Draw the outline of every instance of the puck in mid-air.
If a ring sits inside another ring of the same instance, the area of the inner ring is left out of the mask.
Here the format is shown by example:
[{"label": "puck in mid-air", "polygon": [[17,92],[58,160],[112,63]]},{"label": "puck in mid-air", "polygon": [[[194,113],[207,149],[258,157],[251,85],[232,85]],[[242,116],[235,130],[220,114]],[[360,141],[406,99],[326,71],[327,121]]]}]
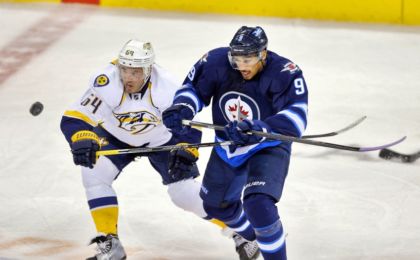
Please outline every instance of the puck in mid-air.
[{"label": "puck in mid-air", "polygon": [[37,116],[42,112],[44,107],[42,103],[40,102],[35,102],[35,104],[34,102],[30,108],[30,112],[33,116]]}]

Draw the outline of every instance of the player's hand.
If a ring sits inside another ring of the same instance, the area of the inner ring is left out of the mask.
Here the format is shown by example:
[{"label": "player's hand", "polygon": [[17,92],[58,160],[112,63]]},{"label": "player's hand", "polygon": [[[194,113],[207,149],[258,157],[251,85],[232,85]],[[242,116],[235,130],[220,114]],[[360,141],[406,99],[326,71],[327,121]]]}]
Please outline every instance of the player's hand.
[{"label": "player's hand", "polygon": [[187,120],[191,120],[194,116],[193,112],[188,106],[182,105],[174,105],[163,111],[162,115],[162,119],[165,126],[170,129],[175,133],[180,134],[185,128],[182,123],[182,120],[186,119]]},{"label": "player's hand", "polygon": [[[169,174],[175,181],[182,180],[185,176],[189,176],[188,172],[189,173],[193,168],[199,156],[198,149],[196,148],[183,148],[179,149],[173,149],[170,153],[169,164],[168,166],[169,170]],[[178,145],[182,145],[182,143]]]},{"label": "player's hand", "polygon": [[79,131],[74,134],[71,138],[72,142],[71,149],[73,156],[74,164],[86,167],[93,168],[93,167],[97,160],[96,153],[100,149],[99,138],[94,132],[86,130],[82,130],[84,131]]},{"label": "player's hand", "polygon": [[256,143],[262,141],[263,137],[255,135],[247,134],[251,131],[271,132],[271,128],[264,121],[258,120],[248,120],[246,119],[240,122],[235,120],[230,122],[225,127],[224,131],[228,138],[236,144],[229,147],[231,153],[235,151],[238,145],[244,145]]}]

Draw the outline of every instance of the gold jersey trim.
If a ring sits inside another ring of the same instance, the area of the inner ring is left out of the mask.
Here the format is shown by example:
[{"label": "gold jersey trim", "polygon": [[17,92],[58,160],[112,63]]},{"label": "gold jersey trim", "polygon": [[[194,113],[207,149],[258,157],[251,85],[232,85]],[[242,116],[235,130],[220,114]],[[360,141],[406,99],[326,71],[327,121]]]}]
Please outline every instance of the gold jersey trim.
[{"label": "gold jersey trim", "polygon": [[81,120],[89,124],[94,127],[95,127],[99,124],[98,123],[92,120],[87,116],[79,111],[73,110],[67,110],[66,112],[65,110],[64,116],[65,116]]},{"label": "gold jersey trim", "polygon": [[124,102],[126,100],[127,92],[126,94],[125,89],[122,94],[122,96],[118,106],[121,106]]},{"label": "gold jersey trim", "polygon": [[151,81],[149,81],[148,86],[149,94],[149,98],[151,105],[157,109],[159,109],[154,103],[152,97],[152,92],[151,87],[152,89],[152,85]]}]

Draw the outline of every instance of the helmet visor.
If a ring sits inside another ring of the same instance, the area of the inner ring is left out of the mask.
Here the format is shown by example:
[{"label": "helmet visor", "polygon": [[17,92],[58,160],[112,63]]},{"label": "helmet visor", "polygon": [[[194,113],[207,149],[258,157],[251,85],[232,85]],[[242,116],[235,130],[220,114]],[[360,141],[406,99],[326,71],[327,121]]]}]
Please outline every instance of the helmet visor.
[{"label": "helmet visor", "polygon": [[262,58],[261,52],[254,54],[243,56],[245,55],[232,55],[230,51],[228,53],[228,58],[230,63],[233,69],[240,70],[253,67],[254,66],[259,62],[260,62]]},{"label": "helmet visor", "polygon": [[134,68],[121,65],[118,66],[121,77],[123,81],[128,81],[132,80],[139,81],[143,81],[146,79],[147,75],[147,68],[140,67],[138,68]]}]

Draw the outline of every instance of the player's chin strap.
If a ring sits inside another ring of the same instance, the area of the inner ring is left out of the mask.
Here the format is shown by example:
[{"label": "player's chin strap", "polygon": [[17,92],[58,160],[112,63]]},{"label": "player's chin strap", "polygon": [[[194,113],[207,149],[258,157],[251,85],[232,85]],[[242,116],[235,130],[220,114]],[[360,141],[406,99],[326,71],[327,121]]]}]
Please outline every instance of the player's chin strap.
[{"label": "player's chin strap", "polygon": [[[284,142],[292,142],[305,144],[310,145],[330,148],[334,149],[350,151],[357,152],[362,152],[375,151],[390,147],[400,143],[406,139],[406,136],[403,137],[393,142],[386,144],[377,146],[367,147],[351,146],[325,142],[314,140],[306,139],[290,136],[279,134],[262,132],[260,131],[251,130],[251,131],[246,132],[251,135],[255,135],[266,138],[272,140],[276,140]],[[194,121],[182,120],[183,125],[190,126],[202,127],[216,130],[220,131],[224,131],[224,126],[222,126],[206,123]]]}]

